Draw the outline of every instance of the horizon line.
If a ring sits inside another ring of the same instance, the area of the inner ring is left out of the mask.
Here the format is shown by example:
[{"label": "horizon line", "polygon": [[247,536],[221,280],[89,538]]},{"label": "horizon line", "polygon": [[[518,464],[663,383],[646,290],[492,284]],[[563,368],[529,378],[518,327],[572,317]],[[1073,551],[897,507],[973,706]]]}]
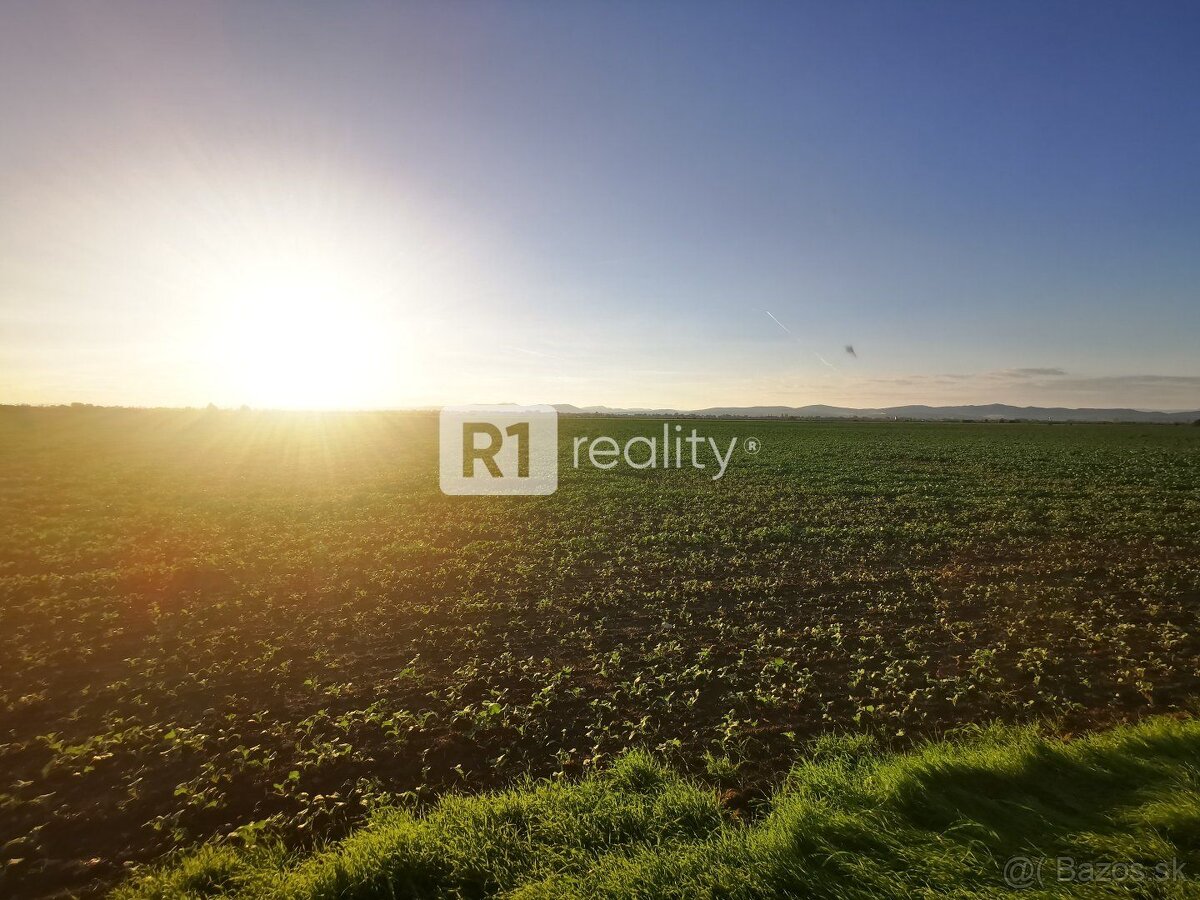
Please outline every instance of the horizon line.
[{"label": "horizon line", "polygon": [[[609,406],[605,404],[590,404],[582,406],[566,402],[553,403],[521,404],[505,401],[498,403],[480,401],[478,405],[551,406],[561,414],[583,413],[711,415],[720,411],[735,416],[740,411],[778,410],[777,417],[808,410],[822,409],[872,417],[898,410],[917,409],[936,411],[985,409],[991,407],[1003,407],[1016,411],[1059,411],[1077,413],[1100,412],[1104,413],[1131,412],[1154,415],[1175,416],[1200,415],[1200,407],[1165,409],[1123,406],[1055,406],[1021,405],[999,401],[984,403],[953,403],[949,404],[903,403],[886,406],[853,407],[822,403],[811,403],[797,406],[782,404],[721,404],[704,407],[687,408],[667,406]],[[103,403],[80,401],[51,403],[15,402],[0,401],[0,409],[81,409],[112,410],[310,413],[437,412],[446,406],[459,404],[432,404],[381,406],[320,406],[306,407],[235,405],[221,405],[213,402],[203,405],[158,405]]]}]

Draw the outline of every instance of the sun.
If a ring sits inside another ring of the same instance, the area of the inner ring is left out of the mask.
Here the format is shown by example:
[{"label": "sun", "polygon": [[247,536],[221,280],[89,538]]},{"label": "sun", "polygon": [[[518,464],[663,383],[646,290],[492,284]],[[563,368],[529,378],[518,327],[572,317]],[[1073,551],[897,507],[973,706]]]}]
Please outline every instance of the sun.
[{"label": "sun", "polygon": [[208,202],[217,210],[180,223],[178,217],[164,217],[164,238],[154,244],[173,251],[163,255],[162,279],[176,299],[177,346],[187,354],[186,377],[199,404],[287,409],[372,409],[422,405],[439,386],[446,368],[439,362],[457,332],[443,310],[463,298],[457,241],[444,236],[438,221],[403,203],[394,208],[339,180],[288,170],[274,177],[257,171],[254,180],[231,174],[219,181],[222,203]]},{"label": "sun", "polygon": [[369,407],[396,390],[403,354],[393,309],[361,272],[313,255],[289,254],[281,257],[255,259],[238,266],[230,278],[214,322],[213,346],[224,394],[254,407],[308,409]]}]

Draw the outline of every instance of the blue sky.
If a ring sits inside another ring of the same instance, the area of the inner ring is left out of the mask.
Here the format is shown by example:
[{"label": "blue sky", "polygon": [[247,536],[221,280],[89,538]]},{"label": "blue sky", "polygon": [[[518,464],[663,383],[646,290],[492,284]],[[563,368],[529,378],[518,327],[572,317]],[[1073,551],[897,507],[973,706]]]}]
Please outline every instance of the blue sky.
[{"label": "blue sky", "polygon": [[498,400],[664,406],[1006,402],[1075,406],[1200,407],[1200,103],[1200,8],[1191,4],[886,3],[10,4],[0,31],[0,197],[0,401],[386,406]]}]

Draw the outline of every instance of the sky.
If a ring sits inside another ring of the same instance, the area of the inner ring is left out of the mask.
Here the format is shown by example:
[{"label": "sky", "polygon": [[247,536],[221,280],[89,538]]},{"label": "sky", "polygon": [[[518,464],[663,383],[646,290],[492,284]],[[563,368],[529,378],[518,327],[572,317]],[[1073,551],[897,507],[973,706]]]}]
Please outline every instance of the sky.
[{"label": "sky", "polygon": [[0,402],[316,407],[400,407],[487,401],[657,407],[1007,403],[1080,407],[1200,409],[1200,6],[1163,3],[759,2],[105,3],[5,2],[0,7]]}]

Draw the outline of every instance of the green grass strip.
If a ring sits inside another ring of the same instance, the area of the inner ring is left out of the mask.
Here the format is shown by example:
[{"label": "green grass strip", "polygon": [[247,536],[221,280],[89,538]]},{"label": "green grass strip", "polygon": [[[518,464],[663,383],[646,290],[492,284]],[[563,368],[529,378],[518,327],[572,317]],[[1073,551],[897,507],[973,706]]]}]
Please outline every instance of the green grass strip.
[{"label": "green grass strip", "polygon": [[575,783],[532,783],[497,794],[447,797],[426,813],[385,810],[349,837],[308,856],[295,856],[275,847],[247,850],[213,844],[137,879],[116,892],[123,899],[217,897],[264,898],[532,898],[985,897],[1010,895],[1004,864],[1015,855],[1042,861],[1039,873],[1015,872],[1030,885],[1024,896],[1199,897],[1200,881],[1161,878],[1150,867],[1175,860],[1187,877],[1200,873],[1200,722],[1159,718],[1066,742],[1043,736],[1033,729],[993,728],[903,754],[883,754],[865,737],[817,740],[754,822],[742,824],[722,809],[715,792],[681,777],[645,753],[631,751],[605,772]]}]

